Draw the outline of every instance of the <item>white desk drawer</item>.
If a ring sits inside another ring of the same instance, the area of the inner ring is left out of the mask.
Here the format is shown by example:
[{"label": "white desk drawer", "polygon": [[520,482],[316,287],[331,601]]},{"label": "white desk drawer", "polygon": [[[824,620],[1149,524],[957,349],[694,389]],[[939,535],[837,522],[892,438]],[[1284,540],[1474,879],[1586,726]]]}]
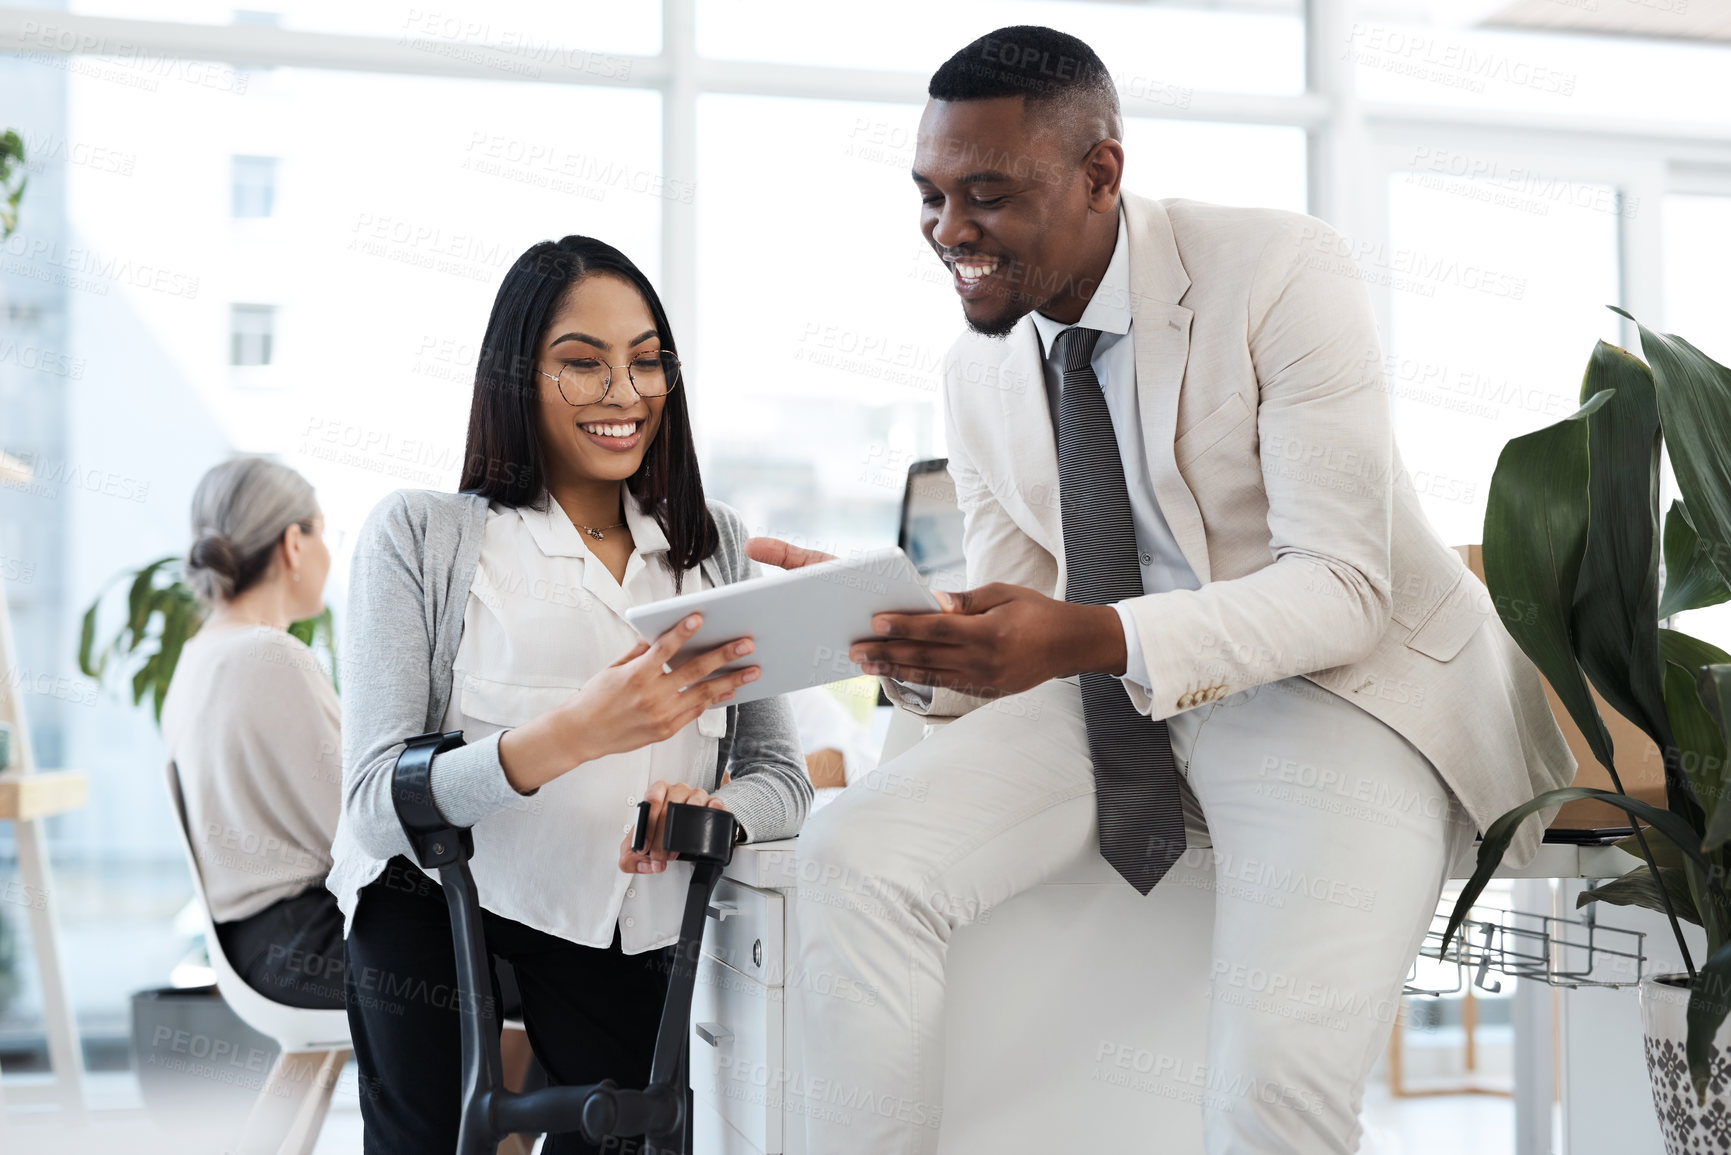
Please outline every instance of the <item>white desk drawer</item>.
[{"label": "white desk drawer", "polygon": [[716,1109],[724,1120],[767,1155],[782,1152],[782,1108],[784,1072],[782,992],[733,971],[707,955],[700,960],[693,997],[690,1078],[695,1097]]},{"label": "white desk drawer", "polygon": [[782,986],[783,964],[784,897],[779,893],[753,888],[723,877],[718,883],[710,903],[703,948],[704,952],[742,974],[774,987]]},{"label": "white desk drawer", "polygon": [[767,1155],[723,1119],[717,1109],[705,1100],[698,1099],[693,1107],[693,1155]]}]

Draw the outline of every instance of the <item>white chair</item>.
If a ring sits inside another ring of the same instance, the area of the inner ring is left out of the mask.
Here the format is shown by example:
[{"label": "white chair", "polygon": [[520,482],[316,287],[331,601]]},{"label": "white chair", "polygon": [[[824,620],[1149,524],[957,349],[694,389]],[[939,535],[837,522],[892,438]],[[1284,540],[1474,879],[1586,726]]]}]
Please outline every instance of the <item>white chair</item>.
[{"label": "white chair", "polygon": [[166,771],[169,796],[202,917],[210,963],[220,995],[245,1024],[275,1040],[281,1048],[248,1118],[238,1151],[243,1155],[311,1155],[327,1113],[335,1085],[351,1047],[349,1023],[345,1009],[306,1009],[275,1002],[248,985],[227,961],[213,923],[200,870],[193,849],[177,768],[171,760]]}]

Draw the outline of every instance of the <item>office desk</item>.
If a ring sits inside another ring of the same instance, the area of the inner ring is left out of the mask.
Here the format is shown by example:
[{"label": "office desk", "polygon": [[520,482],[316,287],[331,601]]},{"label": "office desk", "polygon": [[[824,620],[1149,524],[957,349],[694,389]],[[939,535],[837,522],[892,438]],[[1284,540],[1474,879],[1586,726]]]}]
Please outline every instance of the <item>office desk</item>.
[{"label": "office desk", "polygon": [[[1143,1150],[1150,1135],[1160,1135],[1162,1151],[1200,1152],[1214,883],[1212,865],[1184,862],[1146,899],[1138,897],[1102,859],[1093,858],[1000,906],[985,921],[959,929],[950,947],[945,1015],[946,1083],[941,1152]],[[799,1001],[788,994],[861,1000],[873,996],[831,976],[789,973],[787,943],[797,932],[800,900],[793,840],[741,846],[715,895],[693,1009],[692,1082],[697,1098],[695,1155],[805,1155],[802,1122],[805,1111],[861,1111],[860,1091],[812,1079],[800,1059]],[[1523,1084],[1525,1126],[1550,1127],[1551,1050],[1550,989],[1527,983]],[[1613,877],[1633,867],[1634,860],[1614,848],[1546,845],[1531,865],[1504,876],[1533,880]],[[1643,1081],[1618,1097],[1638,1106],[1646,1093]],[[1526,887],[1535,900],[1544,882]]]}]

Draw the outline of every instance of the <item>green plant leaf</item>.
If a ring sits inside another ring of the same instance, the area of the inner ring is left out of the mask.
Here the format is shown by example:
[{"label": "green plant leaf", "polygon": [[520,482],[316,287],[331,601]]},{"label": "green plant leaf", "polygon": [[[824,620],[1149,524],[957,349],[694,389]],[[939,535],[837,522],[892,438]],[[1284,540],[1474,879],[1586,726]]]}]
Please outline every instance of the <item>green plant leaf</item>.
[{"label": "green plant leaf", "polygon": [[131,632],[131,640],[127,647],[128,652],[135,651],[146,635],[148,619],[153,606],[152,596],[155,592],[154,580],[158,569],[178,559],[169,556],[150,563],[137,572],[128,595],[129,614],[126,629]]},{"label": "green plant leaf", "polygon": [[93,653],[94,641],[100,597],[88,607],[82,618],[78,656],[78,664],[82,673],[89,677],[100,680],[106,663],[106,654],[103,660],[96,660]]},{"label": "green plant leaf", "polygon": [[[1695,688],[1699,699],[1725,747],[1731,749],[1731,678],[1731,663],[1696,663],[1694,671]],[[1711,816],[1704,833],[1703,844],[1708,851],[1716,850],[1731,839],[1731,803],[1723,795],[1711,809]]]},{"label": "green plant leaf", "polygon": [[[1647,839],[1647,848],[1653,862],[1660,870],[1675,878],[1680,884],[1684,901],[1676,907],[1677,916],[1703,926],[1703,918],[1696,906],[1695,893],[1688,884],[1689,872],[1699,873],[1693,862],[1669,839]],[[1643,860],[1637,871],[1647,871],[1646,858],[1638,837],[1632,835],[1613,844],[1619,849],[1632,856]],[[1664,913],[1662,904],[1657,909]]]},{"label": "green plant leaf", "polygon": [[1720,731],[1722,738],[1731,746],[1731,686],[1731,665],[1721,661],[1715,661],[1696,671],[1698,686],[1703,702]]},{"label": "green plant leaf", "polygon": [[[1666,701],[1671,719],[1675,745],[1667,750],[1667,773],[1680,773],[1686,776],[1702,807],[1710,813],[1724,804],[1725,746],[1697,691],[1694,667],[1667,660]],[[1731,909],[1727,908],[1722,875],[1717,871],[1702,872],[1690,866],[1683,873],[1707,932],[1710,951],[1726,939],[1731,926]],[[1697,830],[1703,829],[1705,822],[1689,822]],[[1716,849],[1703,840],[1703,850]]]},{"label": "green plant leaf", "polygon": [[152,685],[159,655],[151,654],[133,675],[132,680],[133,704],[138,706],[142,701],[144,695]]},{"label": "green plant leaf", "polygon": [[315,619],[317,636],[321,637],[329,658],[333,688],[340,693],[339,661],[338,648],[335,636],[334,615],[332,608],[327,604],[320,615]]},{"label": "green plant leaf", "polygon": [[148,566],[136,571],[127,595],[128,614],[124,630],[129,631],[134,640],[129,649],[134,649],[147,621],[149,611],[148,598],[152,584],[153,567]]},{"label": "green plant leaf", "polygon": [[1620,790],[1611,741],[1575,655],[1571,624],[1574,597],[1588,536],[1589,458],[1587,417],[1611,400],[1611,392],[1602,390],[1568,418],[1505,444],[1491,480],[1483,538],[1483,558],[1487,585],[1513,639],[1543,673]]},{"label": "green plant leaf", "polygon": [[1668,662],[1674,662],[1689,668],[1693,672],[1697,667],[1716,664],[1731,663],[1731,654],[1711,643],[1675,629],[1661,628],[1659,632],[1662,657]]},{"label": "green plant leaf", "polygon": [[1652,369],[1665,440],[1679,490],[1709,561],[1725,580],[1731,581],[1731,435],[1731,371],[1676,335],[1653,333],[1625,310],[1612,309],[1638,325],[1644,357]]},{"label": "green plant leaf", "polygon": [[180,655],[193,627],[191,607],[186,600],[173,595],[171,590],[171,601],[165,609],[157,657],[158,669],[153,703],[155,718],[160,724],[162,703],[177,666]]},{"label": "green plant leaf", "polygon": [[1474,871],[1462,890],[1441,941],[1444,951],[1500,864],[1522,821],[1541,810],[1581,799],[1592,798],[1617,807],[1670,839],[1681,855],[1680,862],[1693,864],[1711,876],[1713,865],[1701,848],[1699,836],[1687,823],[1670,811],[1617,792],[1588,787],[1566,787],[1543,793],[1499,816],[1483,833]]},{"label": "green plant leaf", "polygon": [[1683,501],[1674,500],[1666,518],[1663,541],[1666,581],[1658,612],[1659,618],[1667,618],[1677,613],[1716,605],[1731,599],[1731,587],[1711,562],[1690,520]]},{"label": "green plant leaf", "polygon": [[[80,624],[79,669],[102,682],[121,664],[129,669],[133,703],[141,705],[144,694],[150,693],[158,712],[185,640],[202,624],[205,609],[181,577],[180,558],[172,556],[157,559],[135,571],[123,572],[109,581],[88,606]],[[122,581],[127,582],[126,617],[111,639],[101,643],[101,607],[110,589]],[[111,661],[124,656],[124,662]]]},{"label": "green plant leaf", "polygon": [[[1665,701],[1673,733],[1673,745],[1663,749],[1667,774],[1681,773],[1687,780],[1704,816],[1698,821],[1672,803],[1671,809],[1705,832],[1710,825],[1705,816],[1716,814],[1726,793],[1725,741],[1701,697],[1696,678],[1697,669],[1719,662],[1731,662],[1731,657],[1714,645],[1675,630],[1660,629],[1660,645],[1666,665]],[[1708,841],[1705,848],[1712,850],[1717,845]]]},{"label": "green plant leaf", "polygon": [[[1618,879],[1582,892],[1577,896],[1576,907],[1582,909],[1595,902],[1605,902],[1613,905],[1642,907],[1663,914],[1666,910],[1664,901],[1648,867],[1643,864]],[[1699,925],[1702,921],[1696,908],[1693,895],[1682,867],[1660,867],[1660,873],[1673,908],[1678,917]]]},{"label": "green plant leaf", "polygon": [[1611,707],[1641,728],[1662,750],[1670,745],[1657,632],[1659,537],[1658,515],[1660,428],[1651,370],[1622,348],[1598,341],[1584,373],[1581,394],[1583,403],[1609,390],[1612,396],[1588,417],[1587,540],[1570,606],[1574,655],[1589,680]]},{"label": "green plant leaf", "polygon": [[100,681],[105,673],[108,659],[118,652],[126,631],[124,625],[120,634],[98,649],[94,645],[95,634],[99,623],[100,608],[109,591],[129,575],[124,572],[113,576],[98,592],[85,613],[81,627],[81,639],[78,665],[83,673]]}]

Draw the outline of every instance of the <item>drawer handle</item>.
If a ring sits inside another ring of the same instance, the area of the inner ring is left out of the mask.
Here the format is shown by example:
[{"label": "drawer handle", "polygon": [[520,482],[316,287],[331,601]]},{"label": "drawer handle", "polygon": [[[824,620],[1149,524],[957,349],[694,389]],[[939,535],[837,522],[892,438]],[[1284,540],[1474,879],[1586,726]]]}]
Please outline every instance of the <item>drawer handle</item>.
[{"label": "drawer handle", "polygon": [[719,922],[723,922],[730,916],[738,913],[738,909],[735,903],[723,901],[716,901],[707,906],[707,916]]},{"label": "drawer handle", "polygon": [[720,1024],[700,1022],[694,1025],[695,1033],[705,1042],[714,1047],[719,1047],[720,1044],[733,1038],[733,1032]]}]

